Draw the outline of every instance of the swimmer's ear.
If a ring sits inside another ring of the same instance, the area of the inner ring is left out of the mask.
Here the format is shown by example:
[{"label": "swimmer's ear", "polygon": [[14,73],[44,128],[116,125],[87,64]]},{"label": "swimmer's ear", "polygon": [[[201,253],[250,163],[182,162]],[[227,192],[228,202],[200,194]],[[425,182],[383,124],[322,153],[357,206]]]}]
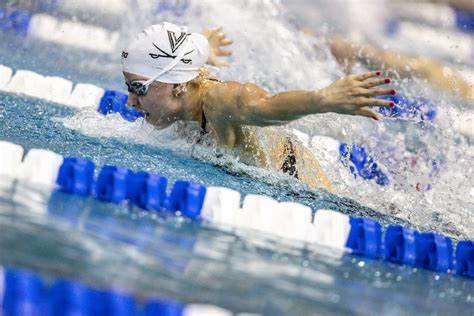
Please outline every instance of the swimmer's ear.
[{"label": "swimmer's ear", "polygon": [[187,88],[185,83],[181,83],[179,84],[174,84],[173,87],[173,91],[172,89],[173,96],[177,98],[181,97],[187,92]]}]

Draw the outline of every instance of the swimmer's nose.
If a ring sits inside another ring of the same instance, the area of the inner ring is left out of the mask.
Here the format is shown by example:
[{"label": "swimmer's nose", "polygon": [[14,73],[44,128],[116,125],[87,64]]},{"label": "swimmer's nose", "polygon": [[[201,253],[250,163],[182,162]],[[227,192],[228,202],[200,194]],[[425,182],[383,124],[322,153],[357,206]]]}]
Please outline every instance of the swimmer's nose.
[{"label": "swimmer's nose", "polygon": [[133,93],[129,93],[127,103],[128,106],[133,107],[138,107],[139,105],[139,101],[137,95]]}]

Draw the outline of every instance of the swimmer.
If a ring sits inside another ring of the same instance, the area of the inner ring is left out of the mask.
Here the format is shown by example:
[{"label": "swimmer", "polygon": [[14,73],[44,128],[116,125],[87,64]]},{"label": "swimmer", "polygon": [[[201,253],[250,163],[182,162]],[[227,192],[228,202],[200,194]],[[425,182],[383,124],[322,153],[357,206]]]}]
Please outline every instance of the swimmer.
[{"label": "swimmer", "polygon": [[231,151],[237,155],[242,162],[286,173],[313,187],[319,187],[332,190],[331,184],[312,152],[295,139],[283,133],[268,135],[262,127],[282,125],[307,115],[331,112],[347,115],[357,115],[379,120],[379,115],[367,106],[392,107],[395,103],[373,97],[395,94],[395,90],[380,86],[391,82],[389,78],[381,78],[381,71],[373,71],[361,74],[347,76],[320,90],[304,91],[287,91],[273,95],[254,84],[220,80],[202,66],[209,60],[215,64],[219,64],[217,56],[228,55],[226,51],[219,50],[230,42],[216,29],[206,34],[209,40],[201,34],[188,32],[186,28],[165,22],[147,28],[135,37],[122,53],[122,70],[129,93],[128,104],[145,113],[145,121],[160,129],[165,128],[178,121],[194,121],[199,123],[202,134],[213,139],[220,148]]}]

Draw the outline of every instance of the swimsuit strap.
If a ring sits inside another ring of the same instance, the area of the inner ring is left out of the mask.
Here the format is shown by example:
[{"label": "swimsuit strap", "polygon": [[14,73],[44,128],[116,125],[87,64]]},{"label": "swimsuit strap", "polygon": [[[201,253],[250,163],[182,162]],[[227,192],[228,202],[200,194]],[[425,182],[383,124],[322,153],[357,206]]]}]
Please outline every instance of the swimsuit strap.
[{"label": "swimsuit strap", "polygon": [[204,135],[209,133],[210,132],[206,129],[207,121],[207,120],[205,116],[204,111],[202,113],[201,126],[201,130],[200,132],[201,136],[205,136]]},{"label": "swimsuit strap", "polygon": [[[206,127],[207,123],[207,121],[206,117],[204,113],[204,111],[202,111],[201,122],[201,129],[200,133],[202,137],[203,136],[209,133],[209,132]],[[205,78],[204,80],[214,81],[216,82],[220,82],[222,81],[216,78]]]}]

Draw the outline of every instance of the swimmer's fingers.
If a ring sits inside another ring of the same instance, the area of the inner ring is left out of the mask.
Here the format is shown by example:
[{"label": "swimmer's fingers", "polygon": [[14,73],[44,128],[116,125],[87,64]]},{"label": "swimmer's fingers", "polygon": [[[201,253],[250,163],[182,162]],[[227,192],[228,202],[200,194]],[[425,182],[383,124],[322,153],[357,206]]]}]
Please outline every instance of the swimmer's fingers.
[{"label": "swimmer's fingers", "polygon": [[380,85],[388,84],[391,83],[391,79],[389,78],[383,78],[379,79],[372,79],[364,81],[360,83],[360,86],[364,88],[371,88]]},{"label": "swimmer's fingers", "polygon": [[373,119],[378,121],[380,118],[376,112],[370,109],[366,108],[362,108],[357,110],[356,110],[352,113],[355,115],[363,116],[365,117],[369,117]]},{"label": "swimmer's fingers", "polygon": [[229,65],[229,63],[225,61],[221,60],[216,60],[214,64],[214,66],[221,67],[228,67]]},{"label": "swimmer's fingers", "polygon": [[381,75],[381,71],[370,71],[372,72],[368,72],[361,74],[348,76],[355,80],[360,81],[364,81],[370,78],[376,77]]},{"label": "swimmer's fingers", "polygon": [[370,89],[365,89],[359,94],[362,96],[372,97],[375,96],[394,95],[396,94],[396,90],[392,89],[374,88]]},{"label": "swimmer's fingers", "polygon": [[228,38],[225,38],[221,40],[220,43],[221,46],[227,46],[232,44],[233,42],[234,41]]},{"label": "swimmer's fingers", "polygon": [[220,25],[219,27],[215,27],[208,29],[204,30],[202,34],[207,38],[211,47],[214,46],[224,46],[232,44],[232,40],[228,39],[226,35],[222,32],[222,28]]},{"label": "swimmer's fingers", "polygon": [[232,53],[232,51],[228,50],[219,49],[216,53],[217,56],[230,56]]},{"label": "swimmer's fingers", "polygon": [[217,27],[213,27],[209,29],[211,32],[216,33],[221,31],[223,27],[221,26],[215,26]]},{"label": "swimmer's fingers", "polygon": [[222,31],[222,26],[217,26],[204,30],[203,34],[204,32],[206,36],[206,37],[215,36]]},{"label": "swimmer's fingers", "polygon": [[392,107],[394,106],[394,102],[389,100],[378,99],[374,98],[361,98],[359,102],[357,102],[358,105],[362,107],[368,106],[387,107]]},{"label": "swimmer's fingers", "polygon": [[216,27],[214,27],[203,30],[202,34],[207,38],[209,39],[213,37],[222,30],[222,27],[220,26]]}]

